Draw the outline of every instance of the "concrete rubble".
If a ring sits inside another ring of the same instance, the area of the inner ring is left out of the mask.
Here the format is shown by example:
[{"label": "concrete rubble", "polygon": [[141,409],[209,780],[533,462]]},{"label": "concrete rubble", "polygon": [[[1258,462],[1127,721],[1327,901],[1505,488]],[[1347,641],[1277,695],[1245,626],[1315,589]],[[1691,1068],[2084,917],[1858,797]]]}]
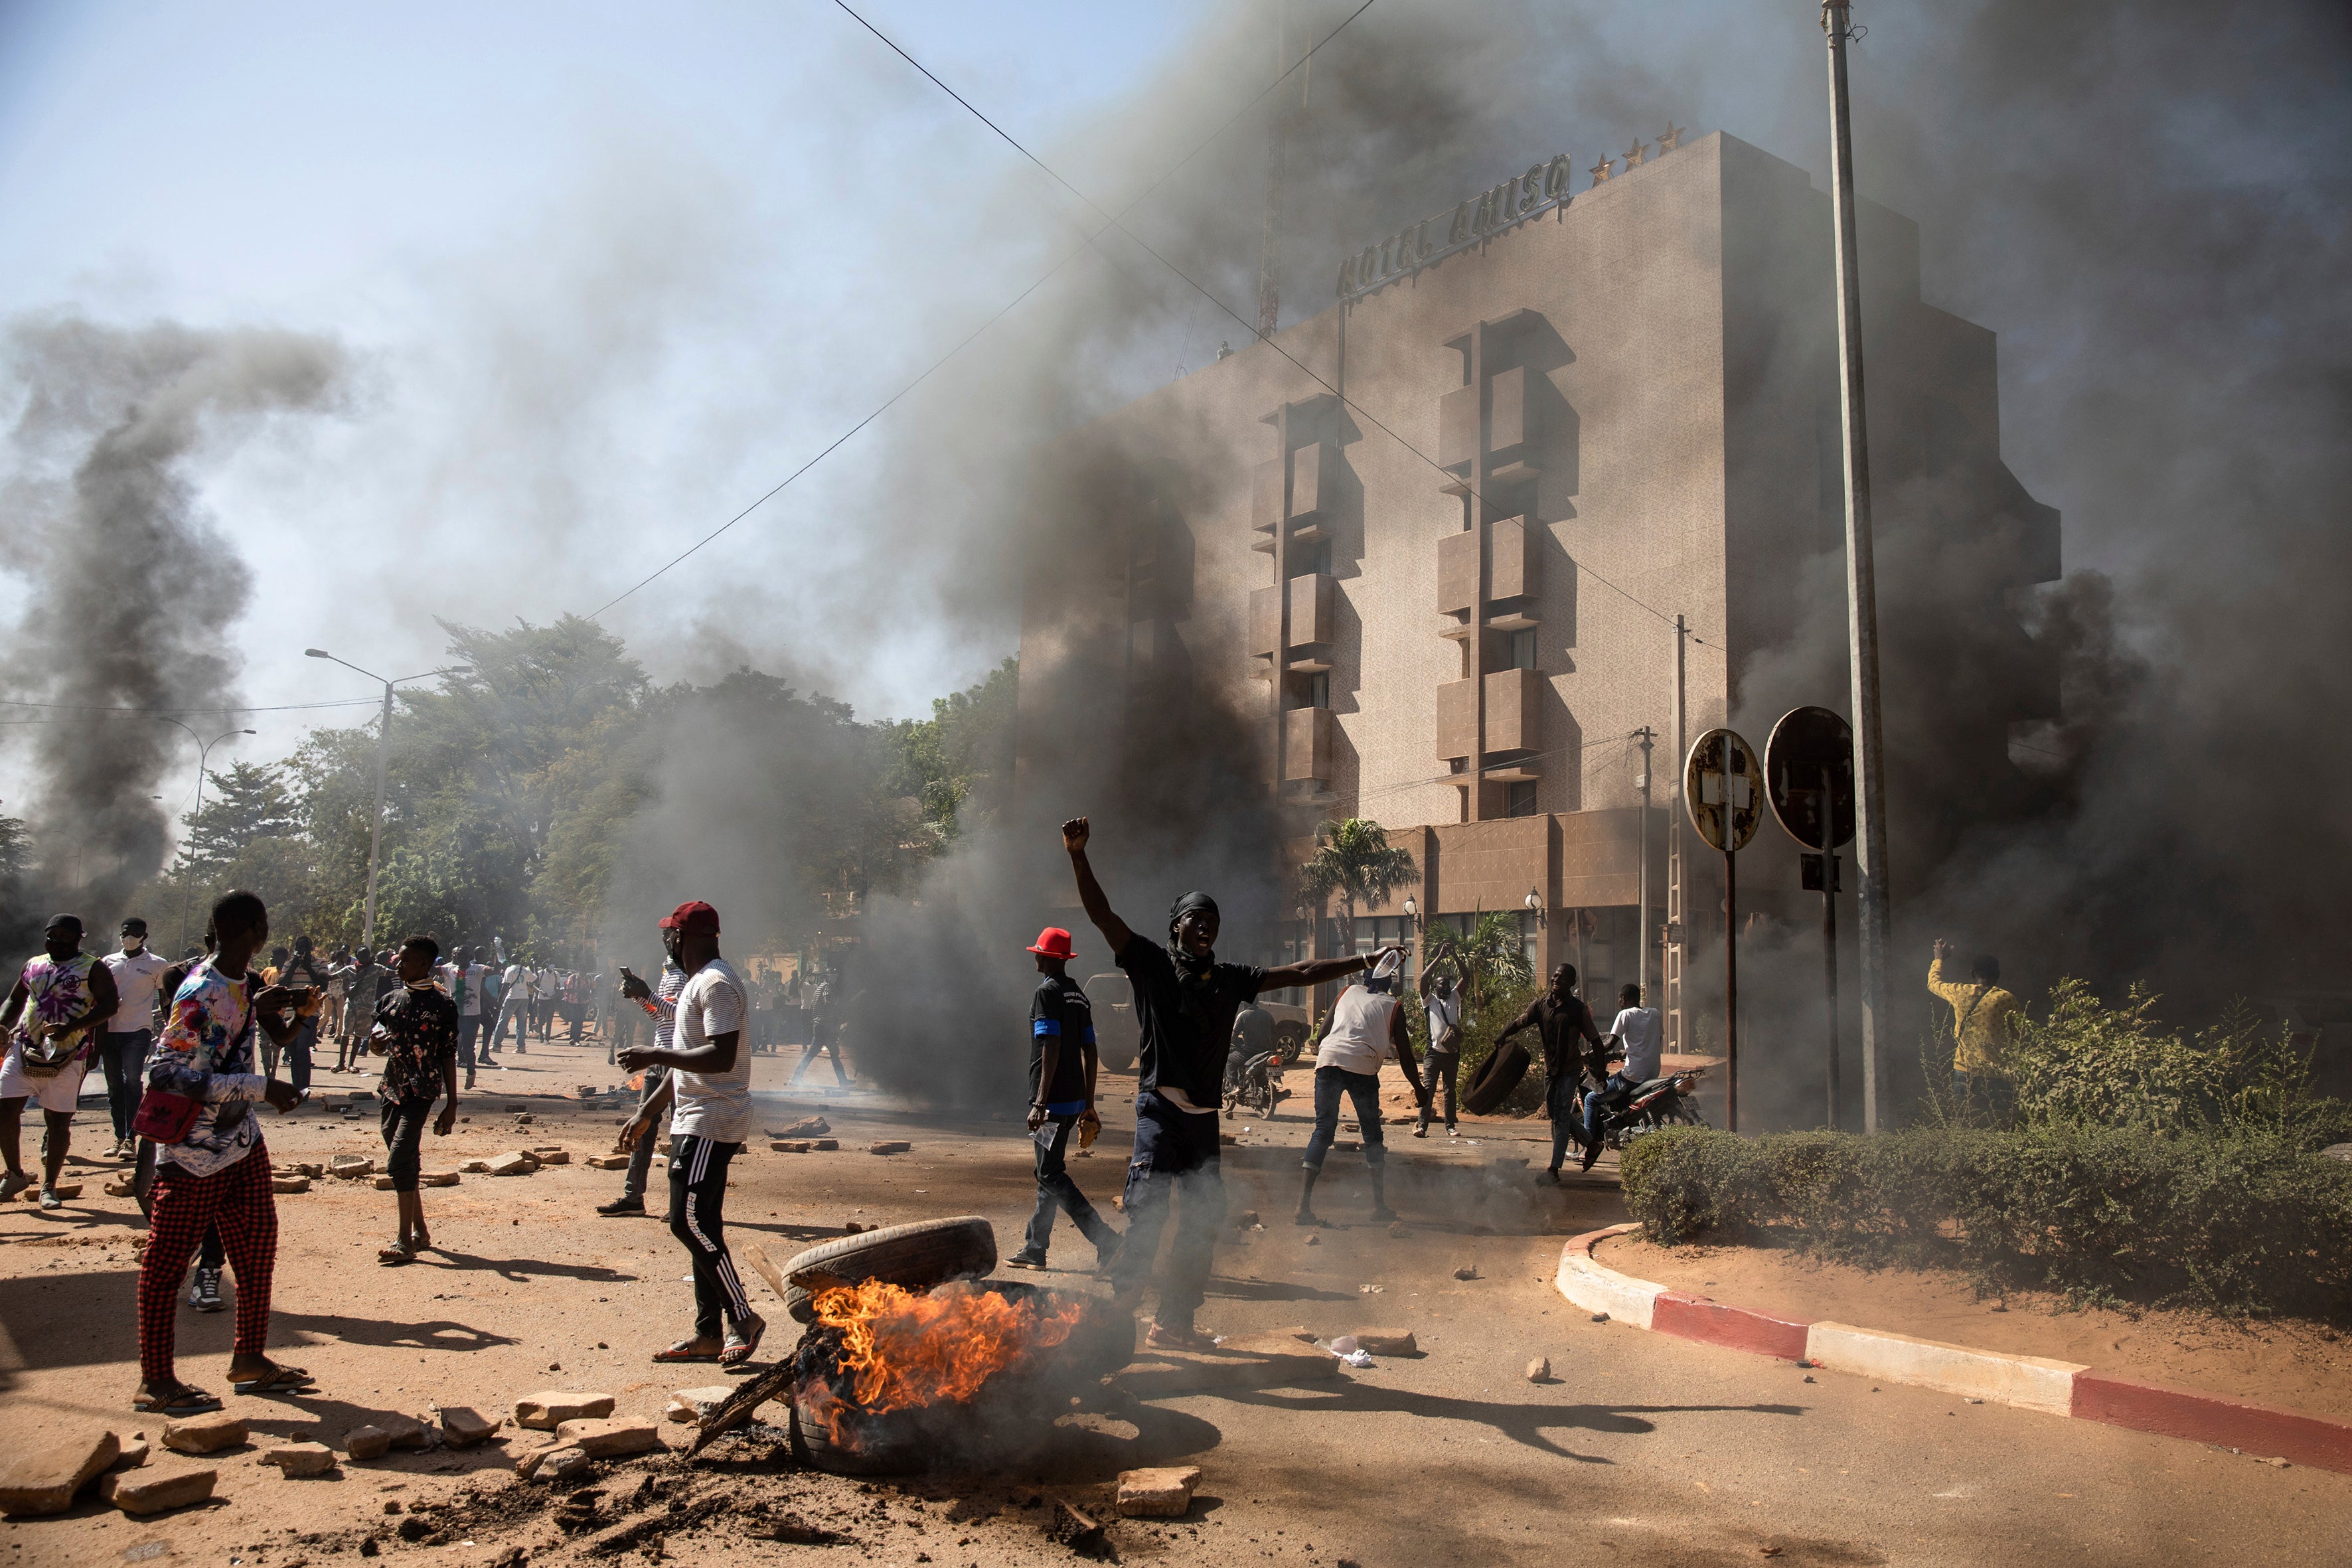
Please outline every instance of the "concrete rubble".
[{"label": "concrete rubble", "polygon": [[905,1141],[879,1141],[869,1145],[869,1152],[877,1155],[892,1155],[908,1152],[911,1149],[911,1143]]},{"label": "concrete rubble", "polygon": [[1201,1479],[1202,1470],[1197,1466],[1137,1468],[1122,1472],[1118,1479],[1115,1507],[1123,1517],[1180,1517],[1188,1512],[1194,1489]]},{"label": "concrete rubble", "polygon": [[626,1418],[604,1417],[566,1420],[556,1430],[562,1442],[574,1446],[593,1458],[624,1457],[646,1452],[661,1446],[657,1427],[654,1423]]},{"label": "concrete rubble", "polygon": [[270,1445],[259,1457],[258,1463],[276,1467],[288,1478],[305,1478],[324,1475],[335,1468],[336,1458],[334,1451],[324,1444],[313,1442],[285,1442]]},{"label": "concrete rubble", "polygon": [[1543,1383],[1551,1379],[1551,1363],[1547,1356],[1538,1356],[1528,1361],[1525,1372],[1526,1379],[1531,1383]]},{"label": "concrete rubble", "polygon": [[248,1429],[246,1421],[226,1411],[217,1411],[166,1423],[161,1435],[163,1446],[176,1452],[192,1455],[206,1455],[247,1442]]},{"label": "concrete rubble", "polygon": [[484,1416],[469,1406],[445,1406],[439,1412],[440,1426],[446,1445],[452,1447],[467,1447],[487,1440],[496,1433],[499,1423]]},{"label": "concrete rubble", "polygon": [[667,1420],[683,1424],[698,1425],[725,1403],[736,1391],[732,1385],[712,1385],[677,1391],[671,1395],[665,1412]]},{"label": "concrete rubble", "polygon": [[370,1423],[346,1432],[342,1443],[343,1452],[354,1460],[371,1460],[382,1458],[389,1451],[392,1444],[391,1433]]},{"label": "concrete rubble", "polygon": [[550,1389],[517,1398],[511,1415],[519,1427],[554,1431],[565,1421],[609,1416],[616,1406],[614,1397],[607,1394]]},{"label": "concrete rubble", "polygon": [[0,1469],[0,1510],[14,1518],[65,1512],[79,1491],[114,1464],[121,1453],[121,1441],[113,1432],[100,1427],[68,1436],[42,1437]]},{"label": "concrete rubble", "polygon": [[110,1473],[100,1479],[100,1497],[127,1514],[145,1516],[208,1500],[217,1483],[217,1470],[211,1468],[175,1468],[167,1469],[143,1468],[136,1470]]}]

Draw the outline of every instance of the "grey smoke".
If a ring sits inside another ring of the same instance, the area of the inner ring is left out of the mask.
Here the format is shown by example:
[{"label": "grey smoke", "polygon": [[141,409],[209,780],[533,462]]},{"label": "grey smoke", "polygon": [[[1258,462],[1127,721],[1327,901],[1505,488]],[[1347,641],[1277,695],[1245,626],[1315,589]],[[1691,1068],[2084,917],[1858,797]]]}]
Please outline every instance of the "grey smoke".
[{"label": "grey smoke", "polygon": [[[28,812],[41,861],[33,879],[45,897],[81,914],[95,931],[120,916],[126,895],[162,868],[167,849],[166,804],[177,801],[190,749],[183,731],[144,716],[107,715],[91,710],[225,708],[237,700],[228,628],[249,607],[245,566],[232,540],[201,505],[191,467],[198,454],[257,436],[271,417],[332,407],[345,357],[333,342],[294,332],[255,329],[205,331],[167,322],[126,329],[61,312],[17,319],[0,338],[0,383],[12,415],[0,548],[26,598],[0,677],[12,697],[57,706],[16,711],[58,721],[16,728],[35,766],[40,793]],[[233,713],[186,717],[225,731],[240,722]]]},{"label": "grey smoke", "polygon": [[[1863,194],[1920,222],[1926,300],[2000,333],[2003,457],[2032,495],[2064,513],[2066,580],[2006,598],[1992,586],[1998,519],[1939,518],[1930,489],[1879,495],[1897,924],[1897,994],[1924,1027],[1927,943],[1937,934],[2005,954],[2011,981],[2029,994],[2072,972],[2112,991],[2142,977],[2190,1014],[2240,992],[2283,1005],[2334,985],[2332,962],[2352,931],[2335,886],[2352,837],[2342,813],[2303,808],[2282,779],[2334,777],[2352,757],[2339,714],[2352,673],[2343,614],[2352,301],[2345,292],[2348,19],[2339,6],[2272,5],[2216,29],[2210,9],[2180,4],[2048,6],[1984,0],[1951,6],[1861,5],[1853,79]],[[1584,164],[1675,123],[1734,133],[1824,175],[1827,137],[1823,46],[1811,9],[1726,5],[1662,13],[1601,6],[1374,7],[1318,57],[1290,137],[1282,277],[1286,324],[1328,306],[1339,255],[1556,150]],[[1003,326],[892,438],[873,530],[878,557],[938,560],[941,612],[973,627],[1005,626],[1041,581],[1086,571],[1115,510],[1057,504],[1046,482],[1088,420],[1247,333],[1116,232]],[[1143,88],[1040,153],[1115,211],[1271,76],[1268,10],[1237,4],[1215,15]],[[1252,116],[1151,193],[1129,226],[1244,317],[1254,313],[1265,120]],[[1046,831],[1045,795],[1119,810],[1113,752],[1151,767],[1157,736],[1128,726],[1124,678],[1080,669],[1029,731],[1080,763],[1024,780],[1033,839]],[[1757,738],[1798,700],[1846,706],[1842,627],[1832,617],[1783,645],[1741,650],[1739,721]],[[2012,767],[1963,768],[1944,696],[2028,679],[2038,658],[2058,661],[2063,714],[2011,735]],[[1749,971],[1753,1006],[1797,1040],[1818,1031],[1818,948],[1788,865],[1785,948]],[[987,206],[978,232],[1053,233],[1024,170]],[[1293,40],[1321,36],[1348,7],[1293,5]],[[1017,263],[963,268],[976,291],[1037,264],[1025,246]],[[1229,871],[1276,902],[1281,891],[1237,853]],[[1177,824],[1209,834],[1231,802],[1213,801]],[[1834,551],[1801,568],[1835,593]]]}]

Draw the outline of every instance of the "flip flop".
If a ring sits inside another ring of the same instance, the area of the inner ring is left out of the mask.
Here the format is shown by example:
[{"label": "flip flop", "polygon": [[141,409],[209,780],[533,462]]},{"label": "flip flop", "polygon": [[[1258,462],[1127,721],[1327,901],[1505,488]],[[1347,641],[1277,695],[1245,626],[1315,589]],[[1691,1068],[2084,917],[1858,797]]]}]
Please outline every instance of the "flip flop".
[{"label": "flip flop", "polygon": [[734,1325],[730,1325],[719,1360],[722,1365],[734,1366],[747,1363],[756,1352],[764,1335],[766,1324],[764,1320],[754,1318],[749,1338],[740,1337],[740,1331]]},{"label": "flip flop", "polygon": [[719,1353],[690,1352],[687,1348],[693,1341],[685,1341],[664,1351],[655,1352],[650,1359],[656,1363],[719,1363],[721,1358]]},{"label": "flip flop", "polygon": [[242,1395],[265,1395],[307,1391],[316,1381],[306,1370],[291,1367],[278,1367],[264,1377],[241,1381],[232,1378],[230,1385],[234,1393]]},{"label": "flip flop", "polygon": [[199,1390],[184,1386],[162,1402],[151,1396],[134,1396],[132,1406],[134,1413],[176,1418],[220,1410],[224,1405],[219,1398]]}]

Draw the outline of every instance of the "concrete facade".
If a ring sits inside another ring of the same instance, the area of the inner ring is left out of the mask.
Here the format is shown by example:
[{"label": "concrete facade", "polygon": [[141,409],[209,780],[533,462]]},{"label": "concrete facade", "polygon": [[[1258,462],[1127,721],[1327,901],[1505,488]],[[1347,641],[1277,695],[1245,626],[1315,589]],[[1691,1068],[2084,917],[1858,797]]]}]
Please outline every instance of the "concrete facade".
[{"label": "concrete facade", "polygon": [[[1152,500],[1101,503],[1098,569],[1033,595],[1024,628],[1024,752],[1060,669],[1178,675],[1262,723],[1265,786],[1281,793],[1288,836],[1303,841],[1322,817],[1371,816],[1417,856],[1423,916],[1519,908],[1532,889],[1546,913],[1528,933],[1540,964],[1584,954],[1588,999],[1636,973],[1635,934],[1665,916],[1676,615],[1686,617],[1686,736],[1738,713],[1759,654],[1808,637],[1843,640],[1844,604],[1816,568],[1843,541],[1829,202],[1801,170],[1718,133],[1664,153],[1138,400],[1073,436],[1072,463],[1109,462]],[[2001,527],[2013,536],[2014,586],[2056,577],[2058,521],[2000,467],[1992,334],[1919,301],[1916,226],[1866,205],[1862,234],[1872,443],[1883,531],[1907,476],[1943,479],[1945,526]],[[1630,736],[1654,731],[1649,916],[1635,916],[1643,756]],[[2055,713],[2055,666],[2035,710],[1963,716],[1984,738],[1986,769],[2005,769],[2007,724]],[[1689,908],[1717,907],[1712,870],[1694,863]],[[1793,696],[1843,710],[1843,685]]]}]

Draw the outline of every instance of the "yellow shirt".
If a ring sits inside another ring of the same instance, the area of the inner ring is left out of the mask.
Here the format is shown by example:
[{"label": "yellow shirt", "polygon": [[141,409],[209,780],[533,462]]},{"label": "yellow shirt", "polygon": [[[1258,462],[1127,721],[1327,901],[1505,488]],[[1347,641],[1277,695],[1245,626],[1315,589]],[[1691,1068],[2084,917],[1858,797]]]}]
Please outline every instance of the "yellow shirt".
[{"label": "yellow shirt", "polygon": [[1955,1070],[2007,1077],[2003,1056],[2012,1037],[2014,1017],[2021,1010],[2014,995],[1998,985],[1974,981],[1946,980],[1943,960],[1932,960],[1927,984],[1932,993],[1953,1007],[1956,1020]]}]

